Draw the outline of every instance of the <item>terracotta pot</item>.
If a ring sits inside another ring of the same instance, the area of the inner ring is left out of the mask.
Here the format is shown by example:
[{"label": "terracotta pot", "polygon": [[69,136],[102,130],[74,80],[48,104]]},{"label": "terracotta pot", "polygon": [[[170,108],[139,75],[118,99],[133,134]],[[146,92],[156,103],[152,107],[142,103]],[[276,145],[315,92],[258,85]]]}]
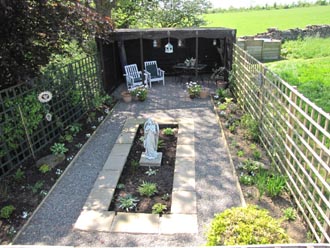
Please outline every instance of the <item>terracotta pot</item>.
[{"label": "terracotta pot", "polygon": [[229,83],[225,81],[218,80],[217,79],[216,84],[218,88],[226,89],[227,88]]},{"label": "terracotta pot", "polygon": [[201,90],[200,94],[200,98],[207,98],[209,94],[209,90],[208,89],[205,89]]},{"label": "terracotta pot", "polygon": [[128,102],[127,103],[132,101],[132,96],[129,91],[124,91],[121,93],[122,99],[123,97],[124,102]]}]

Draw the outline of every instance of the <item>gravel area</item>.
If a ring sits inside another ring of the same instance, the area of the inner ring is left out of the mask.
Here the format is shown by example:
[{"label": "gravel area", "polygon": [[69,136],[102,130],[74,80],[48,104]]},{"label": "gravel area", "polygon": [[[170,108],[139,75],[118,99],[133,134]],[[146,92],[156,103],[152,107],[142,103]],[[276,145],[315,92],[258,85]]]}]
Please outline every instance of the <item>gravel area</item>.
[{"label": "gravel area", "polygon": [[[230,164],[224,141],[222,140],[220,131],[210,99],[189,99],[182,85],[172,82],[167,78],[166,86],[155,83],[149,93],[148,99],[144,102],[125,103],[120,100],[112,112],[98,129],[79,156],[69,168],[65,174],[26,226],[16,238],[14,242],[15,245],[46,245],[69,246],[105,246],[109,247],[124,246],[200,246],[206,243],[204,234],[215,213],[221,212],[227,208],[241,205],[239,192],[236,186],[236,179],[233,173],[233,169]],[[96,232],[73,231],[73,225],[77,219],[98,174],[102,168],[125,122],[128,117],[151,117],[160,115],[173,118],[182,117],[195,118],[196,185],[199,234],[156,235]],[[115,95],[119,98],[123,86],[116,90]]]}]

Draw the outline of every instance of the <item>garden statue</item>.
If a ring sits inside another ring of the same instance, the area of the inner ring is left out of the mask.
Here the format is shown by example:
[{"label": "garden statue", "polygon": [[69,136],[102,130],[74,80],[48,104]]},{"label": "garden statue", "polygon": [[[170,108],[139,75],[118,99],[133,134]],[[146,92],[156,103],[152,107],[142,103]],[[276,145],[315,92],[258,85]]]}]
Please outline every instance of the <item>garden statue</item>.
[{"label": "garden statue", "polygon": [[157,148],[158,144],[159,134],[159,125],[155,122],[152,119],[148,118],[144,125],[144,146],[146,150],[145,153],[145,158],[149,159],[150,160],[156,159],[158,156]]}]

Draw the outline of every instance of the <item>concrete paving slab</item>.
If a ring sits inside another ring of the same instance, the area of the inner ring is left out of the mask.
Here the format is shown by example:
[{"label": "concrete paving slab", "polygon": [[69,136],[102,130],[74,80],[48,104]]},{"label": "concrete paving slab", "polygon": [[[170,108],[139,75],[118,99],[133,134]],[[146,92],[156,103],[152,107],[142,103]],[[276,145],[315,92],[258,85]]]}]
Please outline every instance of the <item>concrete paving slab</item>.
[{"label": "concrete paving slab", "polygon": [[140,166],[158,167],[162,166],[161,165],[162,156],[162,152],[158,152],[157,158],[156,158],[152,160],[146,158],[145,152],[144,151],[141,155],[140,161],[139,162]]},{"label": "concrete paving slab", "polygon": [[115,144],[113,147],[109,156],[126,156],[127,158],[127,154],[128,155],[131,148],[132,144]]},{"label": "concrete paving slab", "polygon": [[140,214],[132,213],[118,213],[115,218],[112,225],[111,230],[112,232],[141,233],[158,233],[159,231],[159,216],[154,214],[148,214],[138,213]]},{"label": "concrete paving slab", "polygon": [[74,229],[76,229],[86,231],[92,231],[109,232],[111,227],[111,224],[115,216],[115,212],[105,211],[83,210],[74,225]]},{"label": "concrete paving slab", "polygon": [[147,120],[144,118],[128,118],[125,123],[125,124],[129,125],[130,124],[141,124],[145,122]]},{"label": "concrete paving slab", "polygon": [[118,137],[116,141],[117,144],[132,144],[134,140],[135,136],[135,133],[133,132],[123,132],[125,133],[121,133]]},{"label": "concrete paving slab", "polygon": [[172,198],[171,213],[176,214],[196,214],[197,212],[196,199],[196,192],[192,191],[173,191],[172,194]]},{"label": "concrete paving slab", "polygon": [[116,188],[117,183],[120,177],[121,173],[120,171],[106,170],[103,169],[100,173],[96,181],[95,180],[94,188]]},{"label": "concrete paving slab", "polygon": [[194,145],[177,145],[176,156],[179,157],[191,157],[191,158],[195,157],[195,149]]},{"label": "concrete paving slab", "polygon": [[168,215],[163,215],[160,219],[160,228],[159,230],[161,234],[168,234],[189,233],[198,233],[198,229],[197,214],[170,214]]},{"label": "concrete paving slab", "polygon": [[93,188],[86,201],[83,208],[85,210],[93,210],[104,211],[108,211],[109,205],[110,207],[111,200],[115,191],[115,188]]},{"label": "concrete paving slab", "polygon": [[177,172],[174,172],[173,186],[173,190],[171,191],[195,191],[195,170],[193,169],[189,169],[189,170]]},{"label": "concrete paving slab", "polygon": [[178,153],[175,162],[175,172],[179,172],[187,170],[195,170],[195,157],[181,157]]},{"label": "concrete paving slab", "polygon": [[122,130],[122,132],[127,133],[136,133],[137,130],[139,125],[140,124],[136,123],[125,122],[124,126]]},{"label": "concrete paving slab", "polygon": [[103,167],[104,170],[110,170],[119,171],[121,172],[126,162],[127,158],[127,156],[120,155],[118,156],[109,156],[105,163]]},{"label": "concrete paving slab", "polygon": [[193,135],[183,134],[182,134],[178,136],[177,145],[193,145],[195,141],[195,139]]}]

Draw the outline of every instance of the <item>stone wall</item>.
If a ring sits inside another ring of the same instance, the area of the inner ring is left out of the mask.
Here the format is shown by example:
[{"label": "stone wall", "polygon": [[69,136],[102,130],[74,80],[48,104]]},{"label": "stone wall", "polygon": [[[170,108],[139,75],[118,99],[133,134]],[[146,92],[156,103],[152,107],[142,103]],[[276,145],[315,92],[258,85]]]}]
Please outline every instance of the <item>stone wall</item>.
[{"label": "stone wall", "polygon": [[267,29],[267,32],[263,33],[258,33],[258,34],[254,36],[242,37],[243,38],[265,38],[269,39],[288,40],[296,40],[299,38],[304,38],[310,36],[315,37],[320,37],[325,38],[330,37],[330,25],[307,25],[305,29],[295,28],[296,29],[283,30],[279,30],[276,28],[271,28]]}]

